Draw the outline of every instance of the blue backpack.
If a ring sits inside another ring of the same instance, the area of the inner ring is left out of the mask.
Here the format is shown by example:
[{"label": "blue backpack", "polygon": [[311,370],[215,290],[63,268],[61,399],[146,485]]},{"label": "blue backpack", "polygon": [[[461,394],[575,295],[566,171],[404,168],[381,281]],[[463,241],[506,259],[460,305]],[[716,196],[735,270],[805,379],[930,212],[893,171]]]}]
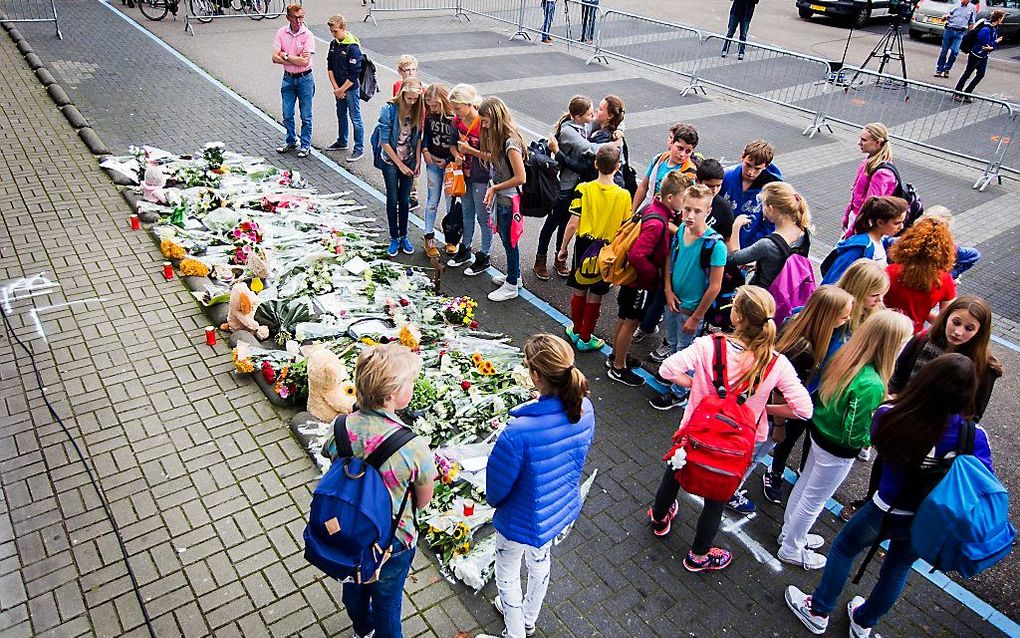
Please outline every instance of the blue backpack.
[{"label": "blue backpack", "polygon": [[391,554],[391,547],[398,523],[407,505],[411,489],[410,484],[404,494],[396,519],[392,515],[392,503],[390,495],[378,469],[389,457],[415,437],[414,432],[402,427],[389,436],[365,459],[355,458],[346,426],[347,415],[341,415],[333,422],[336,459],[313,492],[309,521],[304,531],[305,559],[326,574],[341,581],[367,584],[377,580],[380,570]]},{"label": "blue backpack", "polygon": [[952,461],[947,473],[922,502],[915,515],[911,530],[911,543],[915,551],[934,568],[946,572],[955,571],[965,578],[975,576],[998,562],[1010,552],[1017,532],[1008,519],[1008,498],[1006,489],[986,466],[973,455],[975,431],[974,422],[967,422],[966,433],[961,432],[961,440],[966,439],[966,452],[960,454]]}]

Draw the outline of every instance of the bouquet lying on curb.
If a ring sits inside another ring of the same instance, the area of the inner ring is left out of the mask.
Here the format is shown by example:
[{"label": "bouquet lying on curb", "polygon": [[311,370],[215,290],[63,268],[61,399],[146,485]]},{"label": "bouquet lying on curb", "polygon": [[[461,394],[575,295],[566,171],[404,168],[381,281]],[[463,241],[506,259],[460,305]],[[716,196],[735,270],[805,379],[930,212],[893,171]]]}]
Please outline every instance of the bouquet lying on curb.
[{"label": "bouquet lying on curb", "polygon": [[[300,408],[309,397],[308,360],[314,349],[327,348],[340,361],[339,388],[354,404],[354,364],[363,348],[396,340],[419,353],[424,365],[408,407],[401,416],[434,449],[440,474],[431,506],[417,514],[422,540],[433,549],[444,573],[479,589],[491,576],[494,557],[491,538],[492,509],[485,505],[485,466],[493,443],[508,420],[510,409],[530,399],[533,391],[521,351],[504,336],[480,331],[475,315],[477,303],[468,296],[438,297],[427,268],[389,261],[371,218],[358,214],[365,208],[349,197],[351,193],[321,194],[308,186],[296,171],[279,170],[259,158],[237,155],[212,142],[200,154],[179,156],[151,147],[133,148],[130,156],[109,159],[107,163],[139,184],[139,216],[147,223],[164,256],[176,264],[215,326],[224,321],[236,332],[249,332],[244,339],[236,337],[233,359],[236,372],[251,375],[274,403]],[[324,472],[329,462],[317,455],[332,427],[315,419],[302,417],[292,428]],[[248,315],[235,322],[224,316],[228,304],[232,316],[239,283],[258,300]],[[258,341],[251,326],[268,329],[269,338]]]}]

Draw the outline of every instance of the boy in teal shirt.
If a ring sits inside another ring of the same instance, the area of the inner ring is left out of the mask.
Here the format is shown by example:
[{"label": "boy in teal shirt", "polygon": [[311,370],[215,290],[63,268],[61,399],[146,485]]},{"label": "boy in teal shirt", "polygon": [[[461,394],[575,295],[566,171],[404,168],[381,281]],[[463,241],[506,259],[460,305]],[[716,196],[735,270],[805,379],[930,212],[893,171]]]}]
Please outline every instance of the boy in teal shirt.
[{"label": "boy in teal shirt", "polygon": [[[711,211],[713,195],[710,189],[703,185],[693,185],[686,190],[681,215],[683,224],[674,236],[665,271],[666,322],[666,343],[673,354],[689,346],[701,331],[704,316],[720,292],[727,253],[723,238],[706,224]],[[683,405],[687,398],[688,390],[674,383],[670,392],[650,400],[651,406],[662,411]],[[707,272],[701,256],[707,250],[711,250],[707,257]],[[711,248],[706,248],[706,242],[711,242]]]}]

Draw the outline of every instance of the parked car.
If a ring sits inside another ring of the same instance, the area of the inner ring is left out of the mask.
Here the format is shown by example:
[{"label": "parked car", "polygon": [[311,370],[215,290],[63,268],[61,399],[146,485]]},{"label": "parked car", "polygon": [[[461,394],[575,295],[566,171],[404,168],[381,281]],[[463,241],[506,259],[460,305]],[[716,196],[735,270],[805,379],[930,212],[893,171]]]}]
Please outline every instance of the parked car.
[{"label": "parked car", "polygon": [[804,19],[809,19],[816,14],[827,15],[846,22],[857,28],[864,27],[872,18],[888,17],[893,15],[893,8],[904,3],[900,0],[796,0],[799,16]]},{"label": "parked car", "polygon": [[[910,24],[908,33],[912,39],[921,39],[925,36],[934,36],[941,39],[944,32],[944,21],[943,16],[951,10],[956,4],[956,0],[922,0],[915,9]],[[999,28],[999,32],[1005,40],[1016,42],[1020,41],[1020,0],[986,0],[978,4],[978,18],[987,18],[993,10],[999,9],[1004,11],[1006,15],[1002,24]]]}]

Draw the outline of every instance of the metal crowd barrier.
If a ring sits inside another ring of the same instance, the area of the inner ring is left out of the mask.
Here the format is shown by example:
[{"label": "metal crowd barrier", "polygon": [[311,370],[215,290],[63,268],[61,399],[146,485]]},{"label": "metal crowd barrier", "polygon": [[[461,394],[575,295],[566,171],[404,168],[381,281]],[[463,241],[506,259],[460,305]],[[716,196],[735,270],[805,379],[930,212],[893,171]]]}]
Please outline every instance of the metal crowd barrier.
[{"label": "metal crowd barrier", "polygon": [[185,31],[193,36],[195,35],[193,22],[206,23],[219,19],[228,18],[246,18],[254,20],[275,19],[283,15],[287,5],[294,1],[301,5],[302,0],[267,0],[266,12],[257,11],[256,6],[249,0],[188,0],[188,12],[185,16]]},{"label": "metal crowd barrier", "polygon": [[[1018,121],[1017,107],[1007,102],[978,95],[968,95],[938,86],[855,67],[844,67],[842,87],[838,90],[830,91],[824,100],[814,104],[816,112],[815,122],[805,133],[812,135],[830,120],[853,126],[879,121],[889,127],[891,137],[920,145],[926,148],[966,159],[987,162],[984,173],[973,186],[982,191],[992,179],[999,179]],[[1015,160],[1015,152],[1009,158]]]},{"label": "metal crowd barrier", "polygon": [[0,22],[23,23],[32,23],[53,22],[57,38],[62,40],[62,34],[60,29],[57,11],[54,0],[0,0]]},{"label": "metal crowd barrier", "polygon": [[[455,17],[476,14],[514,26],[517,30],[510,39],[535,33],[593,50],[587,62],[615,58],[688,78],[688,84],[680,90],[681,96],[713,86],[815,115],[812,123],[803,133],[812,136],[831,121],[858,127],[873,121],[885,122],[894,138],[947,154],[987,163],[982,175],[973,186],[981,191],[994,179],[1001,181],[1001,171],[1020,172],[1020,152],[1014,140],[1020,133],[1020,106],[978,95],[966,96],[946,88],[836,63],[820,58],[752,42],[742,43],[722,35],[614,9],[603,11],[597,6],[575,0],[557,0],[551,25],[545,29],[545,6],[541,0],[457,0],[453,7],[450,0],[377,0],[370,6],[366,21],[377,11],[455,10]],[[727,57],[721,57],[723,43],[729,43]],[[741,60],[738,55],[741,45],[745,49]]]}]

